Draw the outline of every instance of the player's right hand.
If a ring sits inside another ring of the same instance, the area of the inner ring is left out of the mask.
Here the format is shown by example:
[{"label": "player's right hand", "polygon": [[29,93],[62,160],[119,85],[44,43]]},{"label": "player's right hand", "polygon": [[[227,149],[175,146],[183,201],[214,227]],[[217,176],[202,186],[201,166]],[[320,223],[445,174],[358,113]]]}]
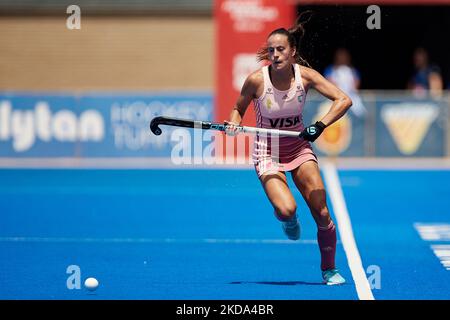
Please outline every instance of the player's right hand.
[{"label": "player's right hand", "polygon": [[233,136],[237,135],[239,131],[238,128],[239,124],[229,121],[224,121],[225,127],[225,133],[229,136]]}]

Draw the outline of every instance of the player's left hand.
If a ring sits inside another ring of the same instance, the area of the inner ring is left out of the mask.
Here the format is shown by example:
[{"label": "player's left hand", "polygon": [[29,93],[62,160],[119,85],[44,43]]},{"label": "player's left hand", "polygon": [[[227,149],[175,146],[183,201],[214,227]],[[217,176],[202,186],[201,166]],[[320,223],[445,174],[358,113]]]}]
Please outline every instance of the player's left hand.
[{"label": "player's left hand", "polygon": [[316,123],[309,126],[305,128],[302,132],[302,137],[306,140],[312,142],[314,142],[321,134],[326,127],[326,125],[320,121],[317,121]]}]

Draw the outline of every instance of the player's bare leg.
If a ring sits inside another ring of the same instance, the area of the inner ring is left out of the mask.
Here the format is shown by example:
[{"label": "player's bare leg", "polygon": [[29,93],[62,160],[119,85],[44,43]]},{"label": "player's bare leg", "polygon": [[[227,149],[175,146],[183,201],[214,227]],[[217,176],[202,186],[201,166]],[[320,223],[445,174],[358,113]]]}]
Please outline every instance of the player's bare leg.
[{"label": "player's bare leg", "polygon": [[319,167],[315,161],[308,161],[292,171],[292,177],[296,185],[306,202],[317,225],[318,230],[317,235],[318,242],[321,255],[321,265],[322,275],[325,283],[331,285],[344,283],[345,279],[341,277],[335,265],[336,244],[337,240],[336,235],[336,228],[330,216],[326,201],[326,193],[323,181],[321,177]]},{"label": "player's bare leg", "polygon": [[300,228],[296,214],[297,205],[287,183],[286,176],[283,172],[279,172],[271,174],[264,174],[260,179],[265,192],[273,207],[275,215],[282,223],[282,228],[290,240],[298,240],[300,236]]}]

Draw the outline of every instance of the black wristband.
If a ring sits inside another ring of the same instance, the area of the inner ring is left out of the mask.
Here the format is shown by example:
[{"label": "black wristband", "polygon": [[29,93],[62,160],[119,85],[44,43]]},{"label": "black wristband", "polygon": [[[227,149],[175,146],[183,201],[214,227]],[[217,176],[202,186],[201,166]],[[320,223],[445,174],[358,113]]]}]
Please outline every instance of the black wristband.
[{"label": "black wristband", "polygon": [[324,122],[318,121],[314,124],[322,130],[324,130],[326,127],[327,126],[323,123]]}]

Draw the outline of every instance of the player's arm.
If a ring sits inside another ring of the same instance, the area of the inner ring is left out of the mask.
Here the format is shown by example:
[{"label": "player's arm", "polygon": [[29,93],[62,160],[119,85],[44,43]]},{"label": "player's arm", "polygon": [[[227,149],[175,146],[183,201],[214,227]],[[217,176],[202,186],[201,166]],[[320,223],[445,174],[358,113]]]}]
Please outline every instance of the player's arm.
[{"label": "player's arm", "polygon": [[324,96],[333,101],[333,102],[329,111],[321,120],[327,127],[343,116],[352,105],[352,101],[345,93],[332,83],[326,79],[318,72],[310,68],[302,67],[302,76],[306,79],[309,86],[314,88],[320,93]]},{"label": "player's arm", "polygon": [[230,125],[226,131],[227,135],[236,135],[236,130],[235,126],[239,126],[250,103],[256,96],[256,92],[258,87],[258,82],[259,78],[257,72],[254,72],[247,77],[243,85],[239,96],[230,114],[229,120],[224,122]]},{"label": "player's arm", "polygon": [[256,96],[256,92],[258,85],[258,75],[256,71],[247,77],[243,85],[239,96],[232,110],[229,118],[229,122],[236,123],[234,124],[240,125],[247,109],[250,103]]},{"label": "player's arm", "polygon": [[304,138],[309,141],[315,141],[320,135],[326,127],[331,125],[345,114],[352,104],[351,99],[341,90],[332,83],[326,79],[318,72],[310,68],[302,67],[301,71],[306,87],[308,88],[312,87],[324,96],[333,101],[329,111],[321,120],[306,128],[303,133]]}]

